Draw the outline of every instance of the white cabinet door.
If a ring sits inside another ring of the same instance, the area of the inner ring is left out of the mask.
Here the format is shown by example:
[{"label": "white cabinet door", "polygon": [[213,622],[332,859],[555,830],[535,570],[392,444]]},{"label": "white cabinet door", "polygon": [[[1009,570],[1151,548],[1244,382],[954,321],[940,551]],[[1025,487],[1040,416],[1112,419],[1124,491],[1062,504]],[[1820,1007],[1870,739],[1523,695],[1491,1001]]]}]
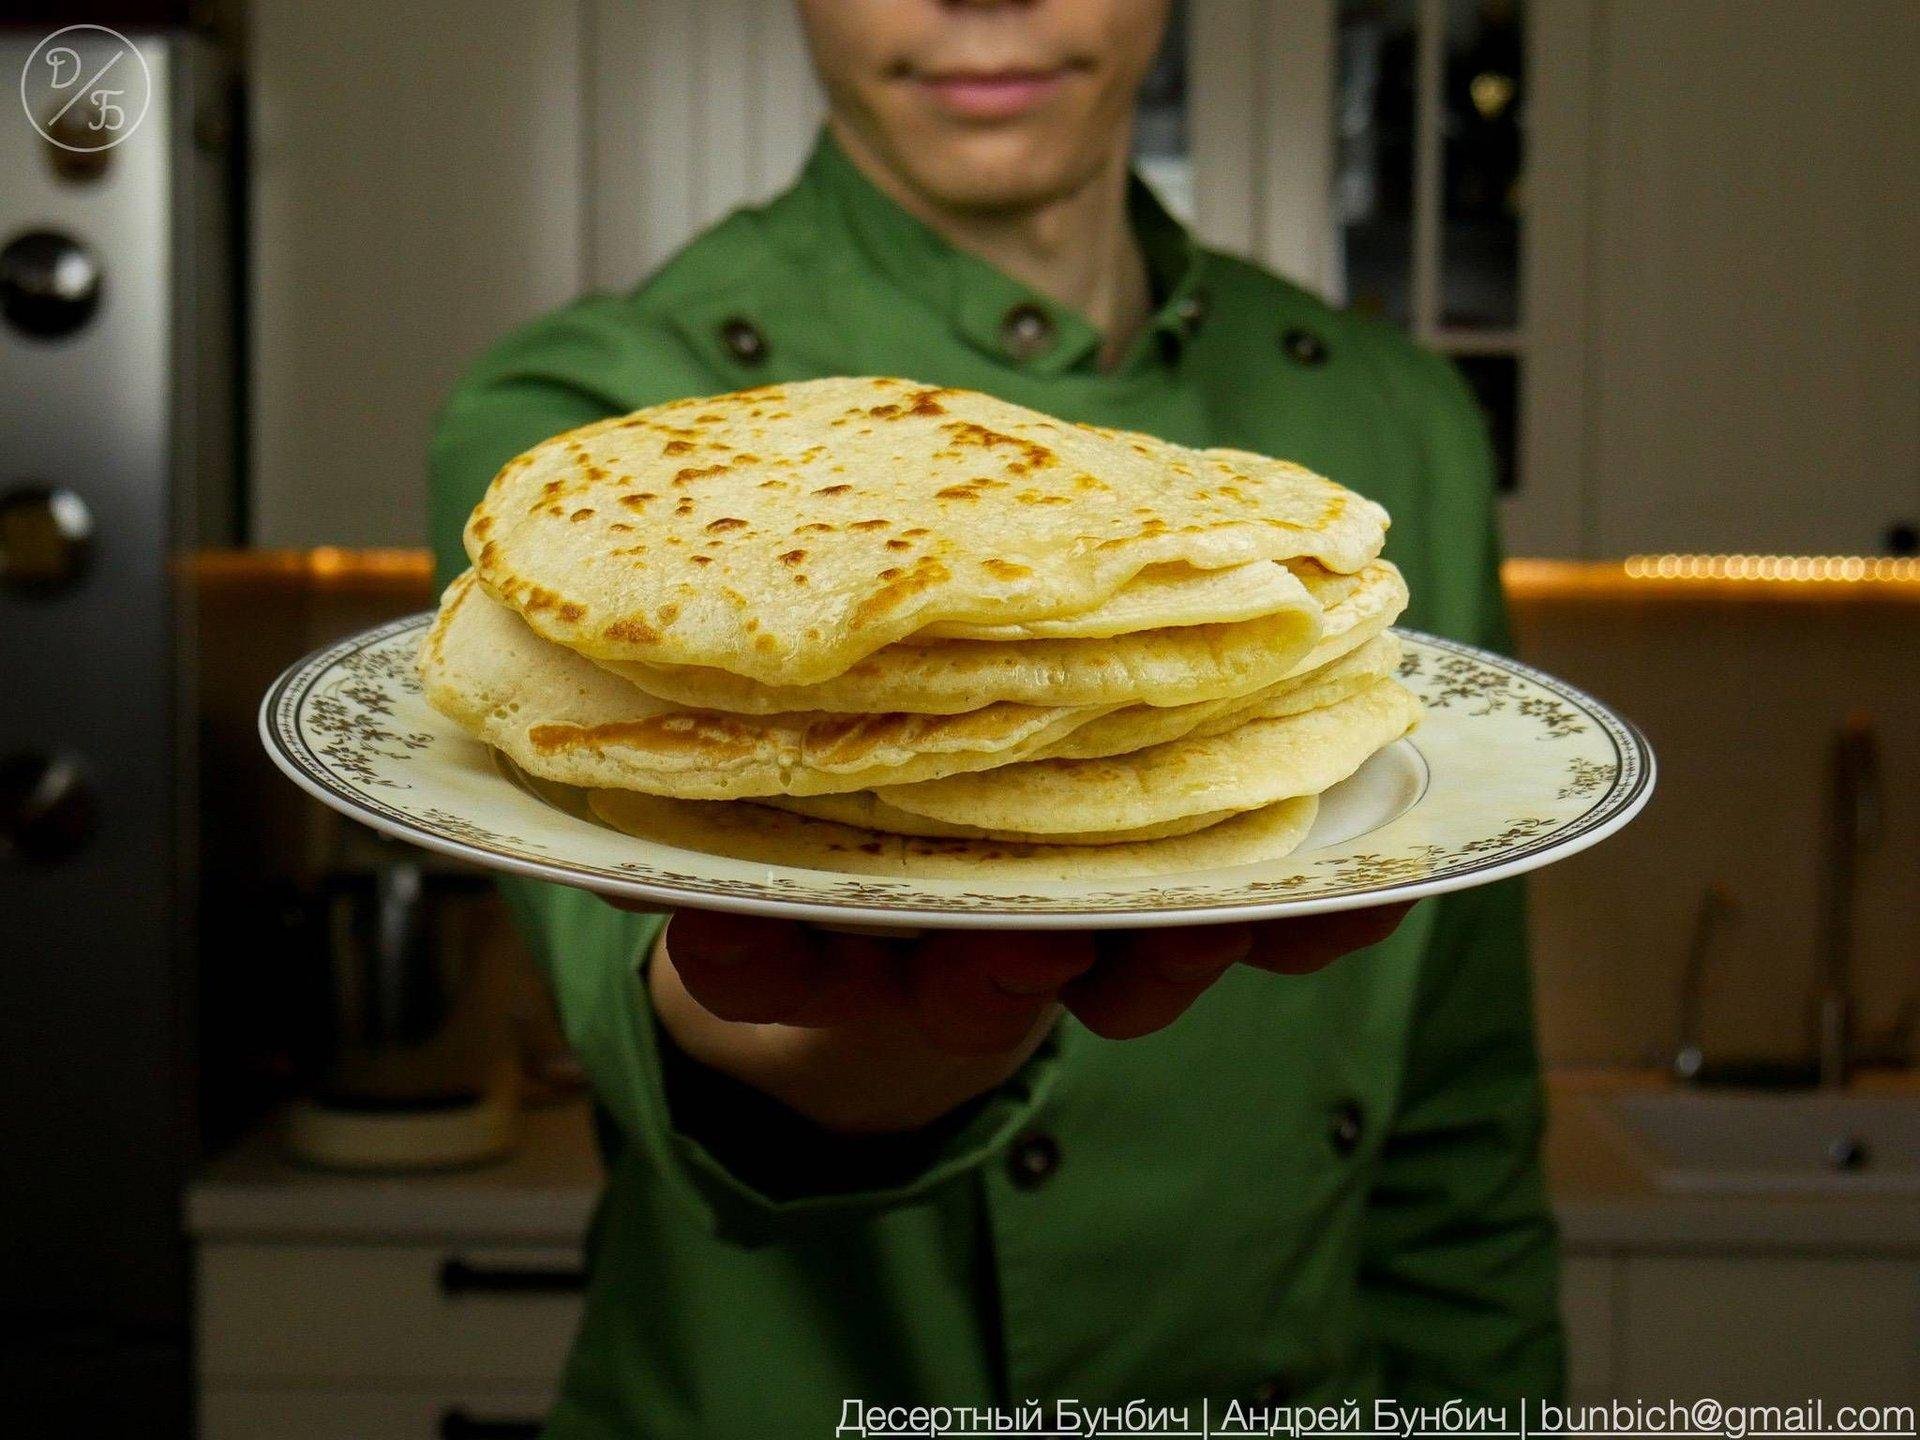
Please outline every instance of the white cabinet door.
[{"label": "white cabinet door", "polygon": [[213,1243],[200,1247],[197,1272],[198,1364],[211,1386],[342,1385],[446,1381],[547,1390],[556,1382],[579,1319],[581,1299],[567,1278],[580,1272],[579,1254],[513,1248],[493,1251],[408,1245],[296,1245]]},{"label": "white cabinet door", "polygon": [[1569,1398],[1576,1403],[1595,1403],[1613,1396],[1617,1353],[1616,1326],[1616,1296],[1620,1263],[1610,1257],[1569,1255],[1563,1260],[1561,1278],[1561,1312],[1567,1340]]},{"label": "white cabinet door", "polygon": [[1652,1401],[1709,1397],[1730,1403],[1788,1404],[1823,1397],[1829,1405],[1911,1403],[1920,1400],[1920,1265],[1900,1260],[1723,1256],[1710,1258],[1631,1258],[1623,1261],[1619,1314],[1619,1395]]},{"label": "white cabinet door", "polygon": [[1910,70],[1920,47],[1920,5],[1874,0],[1778,0],[1756,5],[1671,4],[1666,0],[1542,0],[1537,21],[1553,26],[1556,44],[1537,48],[1545,110],[1532,157],[1540,223],[1530,229],[1529,308],[1543,360],[1581,358],[1537,367],[1529,413],[1551,451],[1530,475],[1585,491],[1587,549],[1601,555],[1651,551],[1872,552],[1884,547],[1889,526],[1920,517],[1920,292],[1911,270],[1920,246],[1920,93]]},{"label": "white cabinet door", "polygon": [[379,1391],[213,1388],[199,1398],[199,1440],[501,1440],[535,1440],[552,1397],[545,1391]]}]

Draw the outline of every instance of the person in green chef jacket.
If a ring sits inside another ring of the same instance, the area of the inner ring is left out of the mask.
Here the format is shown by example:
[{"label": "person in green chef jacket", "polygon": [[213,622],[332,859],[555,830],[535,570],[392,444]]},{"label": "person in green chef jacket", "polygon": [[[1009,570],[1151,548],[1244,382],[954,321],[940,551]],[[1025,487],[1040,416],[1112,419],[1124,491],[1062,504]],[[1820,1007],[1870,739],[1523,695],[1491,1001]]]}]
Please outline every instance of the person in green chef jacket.
[{"label": "person in green chef jacket", "polygon": [[[507,890],[596,1091],[609,1178],[593,1230],[584,1319],[547,1432],[551,1437],[821,1437],[889,1406],[991,1407],[1158,1404],[1263,1407],[1374,1401],[1512,1403],[1560,1393],[1556,1238],[1540,1175],[1541,1104],[1519,890],[1503,883],[1396,910],[1290,922],[1099,934],[938,933],[917,941],[866,940],[741,916],[628,914],[586,893],[514,880]],[[792,189],[711,229],[630,293],[585,298],[509,337],[473,366],[446,404],[431,448],[433,541],[443,581],[464,568],[461,524],[501,464],[554,432],[669,399],[833,374],[887,374],[985,391],[1059,416],[1288,457],[1384,503],[1413,599],[1406,623],[1483,645],[1504,645],[1489,445],[1473,400],[1446,362],[1243,261],[1201,248],[1127,166],[1134,97],[1166,23],[1167,0],[801,0],[799,12],[830,107],[824,131]]]}]

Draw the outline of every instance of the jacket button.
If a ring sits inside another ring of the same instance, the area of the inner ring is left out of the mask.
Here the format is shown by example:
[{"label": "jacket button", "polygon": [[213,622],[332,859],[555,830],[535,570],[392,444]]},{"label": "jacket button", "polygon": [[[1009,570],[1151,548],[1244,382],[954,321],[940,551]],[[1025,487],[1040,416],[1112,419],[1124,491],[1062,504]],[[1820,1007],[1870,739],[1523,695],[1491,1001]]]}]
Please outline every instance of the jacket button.
[{"label": "jacket button", "polygon": [[1029,1190],[1037,1188],[1052,1176],[1060,1162],[1060,1146],[1052,1136],[1042,1132],[1030,1132],[1016,1139],[1009,1153],[1007,1162],[1010,1178],[1016,1187]]},{"label": "jacket button", "polygon": [[1311,367],[1322,365],[1328,358],[1329,352],[1324,340],[1312,331],[1299,327],[1293,327],[1285,331],[1281,339],[1281,349],[1288,358],[1301,365]]},{"label": "jacket button", "polygon": [[1190,337],[1196,333],[1206,318],[1209,306],[1209,296],[1205,290],[1196,288],[1176,302],[1173,313],[1183,335]]},{"label": "jacket button", "polygon": [[718,329],[722,343],[735,360],[746,365],[759,365],[767,359],[769,347],[766,338],[757,326],[743,317],[735,316],[723,321]]},{"label": "jacket button", "polygon": [[1003,347],[1013,359],[1022,361],[1036,358],[1052,346],[1055,334],[1054,322],[1042,307],[1031,303],[1020,303],[1009,309],[1001,320],[1000,336]]},{"label": "jacket button", "polygon": [[1364,1112],[1357,1102],[1349,1100],[1336,1107],[1329,1132],[1329,1141],[1335,1152],[1343,1158],[1350,1157],[1357,1149],[1364,1132]]}]

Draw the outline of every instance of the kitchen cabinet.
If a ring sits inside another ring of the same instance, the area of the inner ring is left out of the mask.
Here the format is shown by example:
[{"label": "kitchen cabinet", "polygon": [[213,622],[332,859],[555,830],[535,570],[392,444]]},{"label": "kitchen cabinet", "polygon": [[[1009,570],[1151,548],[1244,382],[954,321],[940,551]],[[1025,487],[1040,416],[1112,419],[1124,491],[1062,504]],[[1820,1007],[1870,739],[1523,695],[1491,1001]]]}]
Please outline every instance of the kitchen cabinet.
[{"label": "kitchen cabinet", "polygon": [[551,1402],[569,1343],[579,1321],[581,1258],[576,1247],[235,1241],[202,1244],[198,1260],[198,1344],[202,1440],[295,1440],[299,1437],[497,1437],[533,1433]]},{"label": "kitchen cabinet", "polygon": [[1756,1255],[1696,1249],[1684,1254],[1572,1253],[1563,1276],[1563,1303],[1571,1357],[1570,1400],[1591,1405],[1617,1398],[1664,1402],[1709,1397],[1731,1404],[1795,1404],[1819,1397],[1829,1405],[1920,1403],[1920,1262],[1896,1256]]},{"label": "kitchen cabinet", "polygon": [[1920,99],[1909,70],[1920,45],[1920,6],[1883,0],[1776,0],[1760,6],[1675,5],[1656,0],[1533,0],[1531,50],[1540,84],[1530,114],[1525,302],[1532,369],[1526,390],[1523,486],[1558,498],[1557,539],[1591,555],[1680,551],[1871,554],[1895,544],[1891,530],[1920,518],[1919,295],[1910,274],[1920,243]]}]

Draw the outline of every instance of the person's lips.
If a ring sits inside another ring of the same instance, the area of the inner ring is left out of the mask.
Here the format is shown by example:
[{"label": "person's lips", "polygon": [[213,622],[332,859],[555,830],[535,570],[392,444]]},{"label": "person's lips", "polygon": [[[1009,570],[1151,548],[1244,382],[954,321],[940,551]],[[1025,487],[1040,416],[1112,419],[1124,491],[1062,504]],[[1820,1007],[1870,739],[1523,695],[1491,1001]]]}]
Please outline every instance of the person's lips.
[{"label": "person's lips", "polygon": [[1018,116],[1050,100],[1065,83],[1067,72],[1064,67],[1044,70],[963,71],[924,73],[914,78],[947,111],[967,119],[1004,119]]}]

